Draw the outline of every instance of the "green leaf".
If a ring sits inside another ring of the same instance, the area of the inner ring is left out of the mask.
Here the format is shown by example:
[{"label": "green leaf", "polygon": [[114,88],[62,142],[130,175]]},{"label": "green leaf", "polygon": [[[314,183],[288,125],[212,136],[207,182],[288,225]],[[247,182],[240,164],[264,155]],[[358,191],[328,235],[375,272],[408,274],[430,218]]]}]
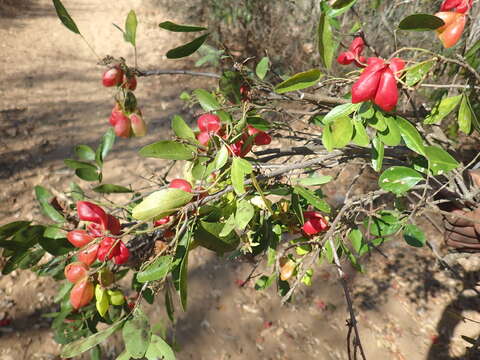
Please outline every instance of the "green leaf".
[{"label": "green leaf", "polygon": [[[384,210],[378,212],[376,216],[369,217],[365,218],[363,224],[366,230],[368,229],[368,225],[370,221],[370,233],[375,236],[379,237],[383,237],[387,236],[392,235],[399,230],[402,225],[396,213],[391,211]],[[375,245],[380,244],[374,240],[371,242]],[[380,241],[384,241],[380,239],[376,239]]]},{"label": "green leaf", "polygon": [[480,39],[478,39],[469,49],[465,54],[465,59],[469,65],[470,65],[475,69],[479,68],[480,62],[480,58],[478,55],[480,51]]},{"label": "green leaf", "polygon": [[85,198],[84,193],[80,186],[73,182],[71,182],[70,185],[70,196],[71,196],[73,200],[77,201],[82,200]]},{"label": "green leaf", "polygon": [[433,60],[429,61],[420,63],[408,68],[406,72],[406,76],[405,81],[407,86],[413,86],[422,80],[428,73],[434,64]]},{"label": "green leaf", "polygon": [[13,235],[17,232],[29,226],[31,222],[29,221],[16,221],[4,225],[0,227],[0,239],[8,238],[9,237]]},{"label": "green leaf", "polygon": [[334,2],[332,6],[333,9],[340,9],[345,7],[349,7],[353,5],[357,0],[338,0]]},{"label": "green leaf", "polygon": [[334,148],[334,142],[332,132],[330,128],[330,125],[328,125],[324,127],[322,133],[322,142],[324,146],[329,152],[333,150]]},{"label": "green leaf", "polygon": [[191,233],[190,228],[183,236],[179,242],[174,256],[174,265],[172,269],[172,277],[175,288],[179,292],[180,300],[181,304],[184,311],[187,311],[187,302],[188,284],[187,280],[188,270],[188,258],[189,250],[191,242]]},{"label": "green leaf", "polygon": [[426,152],[426,157],[430,163],[430,168],[433,174],[436,175],[442,174],[458,167],[459,165],[458,161],[454,158],[446,151],[439,147],[435,146],[428,146],[425,148]]},{"label": "green leaf", "polygon": [[247,117],[247,123],[255,128],[259,130],[266,131],[270,129],[271,127],[270,123],[268,121],[257,115],[255,116],[251,116]]},{"label": "green leaf", "polygon": [[160,280],[166,277],[171,268],[173,258],[169,255],[163,256],[157,258],[154,262],[150,264],[143,270],[137,274],[137,280],[143,283],[143,282]]},{"label": "green leaf", "polygon": [[41,186],[35,186],[35,192],[37,200],[39,203],[44,214],[56,222],[61,223],[65,222],[65,219],[62,214],[53,207],[49,202],[53,199],[53,195],[45,188]]},{"label": "green leaf", "polygon": [[317,209],[326,213],[330,213],[331,209],[329,205],[325,200],[318,197],[315,193],[300,186],[295,186],[293,190],[295,194],[297,194],[304,198],[308,203]]},{"label": "green leaf", "polygon": [[101,316],[104,317],[108,310],[109,306],[109,298],[107,292],[107,290],[103,288],[100,284],[97,284],[95,288],[96,309]]},{"label": "green leaf", "polygon": [[205,34],[182,46],[169,50],[166,55],[168,59],[176,59],[189,56],[190,55],[194,53],[206,40],[209,35],[210,34]]},{"label": "green leaf", "polygon": [[188,203],[193,198],[193,194],[176,188],[166,188],[153,193],[144,198],[141,203],[135,206],[132,210],[132,217],[138,220],[145,221],[166,216],[176,211],[181,207]]},{"label": "green leaf", "polygon": [[195,156],[196,152],[196,148],[193,146],[173,141],[163,140],[165,141],[160,141],[147,145],[140,149],[139,154],[144,157],[148,157],[165,159],[172,160],[192,160]]},{"label": "green leaf", "polygon": [[176,136],[180,138],[187,139],[196,140],[195,135],[193,131],[186,123],[182,117],[178,115],[175,115],[172,119],[171,125],[174,132]]},{"label": "green leaf", "polygon": [[342,104],[337,106],[333,108],[327,113],[323,119],[323,124],[328,124],[332,122],[338,118],[347,116],[359,109],[360,105],[361,104],[357,104],[347,103],[346,104]]},{"label": "green leaf", "polygon": [[458,121],[459,129],[466,134],[470,134],[470,133],[472,129],[472,109],[471,109],[467,98],[466,95],[463,95],[459,110],[458,117]]},{"label": "green leaf", "polygon": [[334,55],[336,48],[333,37],[331,25],[330,21],[330,17],[323,11],[320,16],[317,34],[318,34],[318,48],[322,64],[328,69],[331,68]]},{"label": "green leaf", "polygon": [[74,147],[75,154],[80,160],[87,161],[94,161],[95,159],[95,153],[93,149],[90,146],[86,145],[78,145]]},{"label": "green leaf", "polygon": [[331,131],[333,144],[334,148],[342,148],[348,144],[352,138],[353,132],[353,127],[351,118],[347,116],[342,116],[335,119],[332,123],[328,125]]},{"label": "green leaf", "polygon": [[264,275],[262,275],[255,283],[255,290],[264,290],[271,286],[276,279],[276,275],[273,275],[269,277]]},{"label": "green leaf", "polygon": [[382,142],[378,137],[374,137],[372,140],[372,148],[371,146],[372,154],[372,166],[375,171],[379,172],[382,168],[384,156],[384,146]]},{"label": "green leaf", "polygon": [[136,35],[137,23],[138,23],[135,11],[131,10],[128,14],[126,19],[125,26],[125,32],[124,36],[126,41],[131,43],[135,48],[136,44]]},{"label": "green leaf", "polygon": [[167,313],[168,316],[171,321],[174,322],[174,308],[173,301],[169,286],[166,286],[165,289],[165,305]]},{"label": "green leaf", "polygon": [[92,190],[98,193],[130,193],[134,191],[130,189],[119,185],[109,184],[103,184],[93,188]]},{"label": "green leaf", "polygon": [[305,72],[298,73],[286,80],[282,82],[275,87],[275,91],[280,94],[284,93],[303,89],[315,85],[321,77],[322,73],[317,69],[313,69]]},{"label": "green leaf", "polygon": [[218,109],[222,107],[221,106],[217,100],[212,94],[207,91],[203,89],[197,89],[193,91],[193,93],[203,109],[208,112],[210,112]]},{"label": "green leaf", "polygon": [[245,191],[244,184],[244,180],[246,175],[252,173],[253,169],[252,165],[246,160],[238,157],[234,157],[232,162],[231,173],[231,177],[232,185],[236,193],[239,195],[243,194]]},{"label": "green leaf", "polygon": [[139,308],[137,308],[132,319],[128,320],[125,324],[122,330],[123,339],[125,344],[126,350],[134,359],[139,359],[144,357],[149,347],[152,335],[149,319],[145,315]]},{"label": "green leaf", "polygon": [[263,57],[257,65],[256,68],[256,74],[259,79],[263,80],[265,77],[268,71],[269,67],[269,58],[267,57]]},{"label": "green leaf", "polygon": [[402,166],[395,166],[388,169],[383,172],[379,179],[379,185],[382,189],[393,192],[398,195],[403,194],[414,186],[423,179],[422,175],[416,171],[410,168]]},{"label": "green leaf", "polygon": [[113,128],[109,128],[109,130],[103,135],[99,146],[97,147],[95,160],[97,164],[101,167],[103,164],[104,160],[109,152],[113,146],[115,141],[115,134]]},{"label": "green leaf", "polygon": [[89,169],[96,171],[97,169],[97,167],[89,163],[84,162],[71,159],[65,159],[64,161],[65,165],[72,169],[84,169],[82,168]]},{"label": "green leaf", "polygon": [[56,11],[58,17],[64,25],[65,26],[71,31],[75,33],[80,35],[79,29],[65,8],[60,0],[53,0],[53,3],[55,7]]},{"label": "green leaf", "polygon": [[49,253],[55,256],[59,256],[64,255],[70,252],[74,249],[73,245],[67,240],[65,231],[55,226],[50,226],[45,229],[42,238],[38,238],[38,242],[41,247]]},{"label": "green leaf", "polygon": [[[338,0],[332,5],[332,9],[329,9],[327,13],[329,17],[337,17],[342,14],[349,10],[356,2],[358,0]],[[354,30],[353,33],[354,33],[358,30]],[[360,26],[361,28],[361,23]]]},{"label": "green leaf", "polygon": [[414,14],[406,17],[402,19],[398,26],[400,30],[426,31],[434,30],[444,25],[445,25],[444,21],[438,17],[428,14]]},{"label": "green leaf", "polygon": [[79,168],[75,170],[76,177],[77,176],[83,180],[93,182],[91,181],[95,181],[99,180],[100,176],[100,175],[95,168],[95,170],[90,168]]},{"label": "green leaf", "polygon": [[109,327],[90,336],[86,338],[82,338],[78,340],[72,342],[64,346],[61,352],[61,357],[65,358],[69,358],[77,356],[99,344],[104,341],[122,326],[124,322],[123,319]]},{"label": "green leaf", "polygon": [[175,360],[176,358],[174,353],[171,347],[160,337],[156,335],[152,335],[151,338],[150,344],[146,352],[145,357],[149,360],[156,360],[160,359],[165,360]]},{"label": "green leaf", "polygon": [[384,131],[380,131],[377,133],[380,139],[385,144],[389,146],[396,146],[400,144],[401,140],[401,136],[399,128],[394,118],[390,116],[386,116],[385,115],[384,120],[388,128]]},{"label": "green leaf", "polygon": [[255,214],[255,210],[253,206],[249,201],[242,199],[237,202],[237,209],[235,215],[235,224],[237,229],[240,230],[244,230],[249,223],[252,219]]},{"label": "green leaf", "polygon": [[370,126],[380,131],[386,131],[387,129],[387,124],[383,115],[381,111],[376,111],[373,116],[369,118],[367,122],[369,126]]},{"label": "green leaf", "polygon": [[354,132],[352,140],[353,143],[359,146],[366,147],[370,144],[370,139],[362,122],[361,121],[353,120],[354,130]]},{"label": "green leaf", "polygon": [[207,28],[203,27],[187,25],[182,25],[176,24],[170,21],[166,21],[159,24],[159,27],[166,30],[174,32],[196,32],[200,31],[207,30]]},{"label": "green leaf", "polygon": [[302,178],[298,180],[298,184],[305,186],[312,186],[321,185],[325,184],[329,182],[333,179],[333,177],[328,175],[324,175],[322,176],[317,176]]},{"label": "green leaf", "polygon": [[424,232],[419,228],[415,225],[411,224],[409,224],[404,227],[403,232],[403,237],[406,242],[411,246],[416,247],[422,247],[424,246],[426,242],[426,238]]},{"label": "green leaf", "polygon": [[421,155],[425,155],[425,149],[422,138],[420,134],[416,128],[407,120],[401,117],[397,116],[396,119],[396,123],[399,128],[402,137],[407,147]]},{"label": "green leaf", "polygon": [[217,253],[223,254],[223,253],[232,251],[236,249],[239,243],[239,239],[235,232],[231,232],[226,236],[220,236],[225,224],[217,222],[212,222],[200,221],[197,227],[194,232],[194,236],[195,242],[204,247]]},{"label": "green leaf", "polygon": [[458,95],[451,97],[443,98],[432,110],[430,114],[424,119],[424,124],[434,124],[438,123],[455,109],[461,100],[463,95]]},{"label": "green leaf", "polygon": [[217,153],[212,164],[212,169],[210,170],[215,171],[220,169],[228,162],[229,153],[227,148],[224,144]]},{"label": "green leaf", "polygon": [[363,240],[363,236],[361,232],[358,228],[354,228],[349,232],[348,236],[351,242],[354,249],[357,253],[360,253],[360,248],[361,250]]}]

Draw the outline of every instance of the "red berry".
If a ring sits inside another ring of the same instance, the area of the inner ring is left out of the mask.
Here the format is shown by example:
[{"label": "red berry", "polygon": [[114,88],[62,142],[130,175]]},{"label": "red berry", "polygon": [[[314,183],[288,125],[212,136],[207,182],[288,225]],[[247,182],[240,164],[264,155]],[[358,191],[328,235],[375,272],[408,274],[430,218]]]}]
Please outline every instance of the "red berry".
[{"label": "red berry", "polygon": [[82,250],[78,253],[78,257],[79,261],[89,266],[96,260],[99,247],[98,243],[90,246],[86,249]]},{"label": "red berry", "polygon": [[213,114],[203,114],[197,119],[197,123],[200,131],[203,132],[218,132],[221,128],[221,122],[219,117]]},{"label": "red berry", "polygon": [[324,231],[328,230],[329,226],[327,221],[319,212],[313,211],[307,211],[303,213],[305,220],[305,224],[301,227],[305,234],[310,235],[314,235]]},{"label": "red berry", "polygon": [[108,87],[116,86],[121,84],[123,79],[123,71],[117,66],[114,67],[109,69],[104,72],[102,79],[103,86]]},{"label": "red berry", "polygon": [[142,117],[141,114],[135,113],[130,114],[131,127],[134,135],[137,136],[142,136],[146,135],[147,131],[147,127],[145,122]]},{"label": "red berry", "polygon": [[137,80],[135,76],[133,75],[130,77],[128,78],[125,74],[123,77],[122,87],[130,90],[133,91],[136,89],[137,85]]},{"label": "red berry", "polygon": [[82,262],[75,262],[68,264],[65,268],[64,273],[67,280],[73,283],[77,283],[80,280],[88,276],[88,267]]},{"label": "red berry", "polygon": [[100,207],[92,203],[85,201],[77,201],[77,212],[80,220],[93,222],[101,225],[105,227],[107,220],[107,215],[104,210]]},{"label": "red berry", "polygon": [[171,218],[170,216],[165,216],[167,217],[164,217],[160,219],[155,221],[154,223],[154,227],[155,227],[159,226],[164,225],[170,222]]},{"label": "red berry", "polygon": [[129,117],[122,113],[122,114],[117,117],[114,125],[114,131],[116,135],[117,136],[125,138],[129,138],[131,135],[131,121]]},{"label": "red berry", "polygon": [[[115,255],[118,255],[118,245],[120,241],[111,237],[106,237],[100,242],[97,254],[97,259],[102,262],[108,260],[112,259]],[[114,245],[117,241],[117,243],[114,247]]]},{"label": "red berry", "polygon": [[114,263],[118,265],[121,265],[127,262],[129,258],[130,254],[129,250],[128,249],[123,242],[120,241],[119,243],[118,250],[118,254],[114,256]]},{"label": "red berry", "polygon": [[114,216],[110,214],[107,214],[107,219],[106,230],[108,230],[111,234],[115,235],[119,235],[121,232],[121,225],[118,219]]},{"label": "red berry", "polygon": [[196,135],[196,137],[200,144],[204,146],[208,146],[208,144],[210,140],[211,137],[209,132],[203,131]]},{"label": "red berry", "polygon": [[243,157],[247,155],[250,151],[252,147],[252,145],[250,142],[247,146],[243,140],[240,140],[235,143],[230,145],[231,153],[236,156],[241,157]]},{"label": "red berry", "polygon": [[192,192],[192,188],[191,184],[187,181],[183,179],[174,179],[170,182],[169,187],[172,188],[176,188],[182,190],[186,192]]},{"label": "red berry", "polygon": [[75,310],[85,306],[89,304],[92,299],[94,295],[94,286],[92,282],[88,281],[88,279],[84,279],[76,283],[72,289],[70,295],[70,302]]},{"label": "red berry", "polygon": [[67,233],[67,238],[69,242],[73,245],[78,248],[80,248],[91,242],[94,239],[84,230],[74,230]]}]

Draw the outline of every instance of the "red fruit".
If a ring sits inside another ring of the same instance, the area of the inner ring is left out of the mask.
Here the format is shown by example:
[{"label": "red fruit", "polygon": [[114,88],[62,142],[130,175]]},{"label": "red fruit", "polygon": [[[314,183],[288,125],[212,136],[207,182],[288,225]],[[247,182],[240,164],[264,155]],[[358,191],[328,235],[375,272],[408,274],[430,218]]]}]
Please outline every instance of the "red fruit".
[{"label": "red fruit", "polygon": [[196,135],[196,137],[200,144],[204,146],[208,146],[208,144],[210,140],[211,137],[209,132],[203,131]]},{"label": "red fruit", "polygon": [[230,145],[231,152],[236,156],[241,157],[243,157],[247,155],[250,151],[252,147],[252,145],[250,142],[247,146],[243,140],[240,140],[235,143]]},{"label": "red fruit", "polygon": [[171,218],[170,216],[165,216],[167,217],[164,217],[160,219],[155,221],[154,223],[154,227],[155,227],[159,226],[164,225],[170,222]]},{"label": "red fruit", "polygon": [[452,24],[459,15],[455,12],[448,11],[446,12],[439,12],[435,14],[435,15],[443,20],[445,24],[442,26],[436,29],[437,33],[439,33],[443,32],[446,28]]},{"label": "red fruit", "polygon": [[369,58],[367,61],[368,65],[363,72],[360,77],[357,81],[352,87],[352,103],[358,103],[363,102],[369,100],[373,100],[377,91],[382,74],[385,68],[384,60],[377,58]]},{"label": "red fruit", "polygon": [[174,179],[170,182],[169,187],[172,188],[176,188],[182,190],[186,192],[192,192],[192,188],[191,184],[187,181],[183,179]]},{"label": "red fruit", "polygon": [[92,282],[88,281],[88,279],[84,279],[76,283],[72,289],[70,295],[70,302],[75,310],[85,306],[89,304],[92,299],[94,295],[94,286]]},{"label": "red fruit", "polygon": [[104,231],[103,227],[99,224],[93,223],[89,223],[87,226],[87,232],[90,236],[95,237],[101,237],[104,235]]},{"label": "red fruit", "polygon": [[103,86],[108,87],[119,85],[122,83],[123,75],[123,71],[117,66],[114,67],[109,69],[104,72],[102,79]]},{"label": "red fruit", "polygon": [[64,273],[67,280],[73,283],[76,283],[82,279],[88,276],[88,269],[87,265],[82,262],[75,262],[68,264],[65,268]]},{"label": "red fruit", "polygon": [[147,127],[145,122],[142,117],[141,114],[136,113],[132,113],[130,116],[131,127],[134,135],[137,136],[142,136],[146,135],[147,131]]},{"label": "red fruit", "polygon": [[271,137],[266,133],[262,131],[256,135],[254,140],[255,144],[259,146],[263,145],[267,145],[271,143]]},{"label": "red fruit", "polygon": [[363,67],[365,62],[365,58],[361,54],[364,48],[364,40],[360,37],[356,37],[352,42],[350,46],[348,51],[340,53],[337,59],[337,62],[343,65],[347,65],[353,62],[359,67]]},{"label": "red fruit", "polygon": [[390,62],[389,67],[398,78],[399,74],[396,74],[405,68],[405,63],[402,59],[398,58],[394,58],[390,60]]},{"label": "red fruit", "polygon": [[67,238],[70,243],[75,246],[75,247],[80,248],[91,242],[93,239],[86,231],[82,230],[74,230],[67,233]]},{"label": "red fruit", "polygon": [[342,65],[347,65],[352,63],[355,59],[355,58],[354,54],[350,51],[346,51],[339,54],[339,55],[337,58],[337,62]]},{"label": "red fruit", "polygon": [[111,234],[115,235],[119,235],[121,232],[121,225],[118,219],[114,216],[110,214],[107,214],[107,219],[106,230],[108,230]]},{"label": "red fruit", "polygon": [[352,42],[349,48],[350,51],[357,57],[363,52],[364,46],[365,45],[364,41],[362,37],[356,37]]},{"label": "red fruit", "polygon": [[212,132],[217,133],[221,128],[221,122],[219,117],[213,114],[203,114],[197,119],[197,123],[200,131],[203,132]]},{"label": "red fruit", "polygon": [[118,119],[124,115],[119,104],[117,102],[112,110],[109,120],[109,122],[113,127],[118,121]]},{"label": "red fruit", "polygon": [[96,260],[99,247],[98,243],[93,245],[91,246],[84,250],[82,250],[78,253],[78,257],[79,261],[89,266]]},{"label": "red fruit", "polygon": [[393,71],[389,68],[383,72],[376,94],[374,101],[382,110],[387,111],[392,111],[395,107],[398,101],[398,92],[396,80]]},{"label": "red fruit", "polygon": [[301,227],[305,234],[310,235],[314,235],[324,231],[328,230],[329,225],[325,218],[318,212],[314,211],[307,211],[303,213],[305,220],[305,224]]},{"label": "red fruit", "polygon": [[97,259],[102,262],[108,260],[112,259],[114,256],[118,255],[118,251],[120,240],[115,239],[111,237],[106,237],[100,242],[97,254]]},{"label": "red fruit", "polygon": [[455,9],[455,12],[460,13],[465,13],[469,11],[473,4],[473,0],[444,0],[442,4],[440,9],[442,12],[451,10]]},{"label": "red fruit", "polygon": [[114,256],[114,263],[118,265],[121,265],[127,262],[129,258],[130,253],[128,249],[123,242],[120,241],[119,243],[118,250],[118,254]]},{"label": "red fruit", "polygon": [[122,87],[130,90],[133,91],[136,89],[137,85],[137,80],[135,76],[133,74],[131,77],[127,77],[126,74],[123,77]]},{"label": "red fruit", "polygon": [[101,225],[105,227],[107,220],[107,215],[104,210],[100,207],[92,203],[85,201],[77,201],[77,212],[80,220],[93,222]]},{"label": "red fruit", "polygon": [[122,115],[117,117],[116,122],[113,126],[114,126],[114,131],[116,135],[120,137],[129,138],[131,134],[131,121],[129,117],[122,113]]},{"label": "red fruit", "polygon": [[452,13],[455,15],[448,14],[450,15],[443,15],[446,13],[438,13],[434,15],[442,18],[446,24],[437,30],[438,36],[442,43],[445,48],[449,48],[455,45],[460,39],[464,29],[467,19],[466,15],[459,13]]}]

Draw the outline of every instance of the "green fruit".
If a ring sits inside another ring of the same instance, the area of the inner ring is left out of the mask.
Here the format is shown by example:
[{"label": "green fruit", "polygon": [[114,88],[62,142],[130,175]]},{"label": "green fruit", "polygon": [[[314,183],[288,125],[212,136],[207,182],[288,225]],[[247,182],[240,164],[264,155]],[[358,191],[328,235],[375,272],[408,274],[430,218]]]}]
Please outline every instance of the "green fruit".
[{"label": "green fruit", "polygon": [[125,302],[125,298],[123,294],[120,290],[108,290],[108,294],[110,298],[110,303],[113,305],[123,305]]}]

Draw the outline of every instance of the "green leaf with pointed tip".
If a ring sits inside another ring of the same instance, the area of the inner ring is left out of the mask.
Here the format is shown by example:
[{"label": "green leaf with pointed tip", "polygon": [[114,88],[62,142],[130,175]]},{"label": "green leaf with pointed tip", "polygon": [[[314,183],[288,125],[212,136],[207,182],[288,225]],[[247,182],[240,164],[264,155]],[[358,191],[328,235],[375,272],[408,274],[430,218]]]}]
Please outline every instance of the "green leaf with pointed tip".
[{"label": "green leaf with pointed tip", "polygon": [[35,192],[37,200],[39,203],[43,212],[54,221],[60,223],[66,222],[64,216],[49,203],[54,197],[47,189],[41,186],[35,186]]},{"label": "green leaf with pointed tip", "polygon": [[215,97],[209,92],[203,89],[197,89],[193,91],[193,93],[200,104],[205,111],[210,112],[219,109],[221,106]]},{"label": "green leaf with pointed tip", "polygon": [[130,193],[134,191],[130,189],[119,185],[109,184],[103,184],[93,188],[92,190],[98,193]]},{"label": "green leaf with pointed tip", "polygon": [[210,34],[205,34],[184,45],[181,46],[168,51],[166,55],[168,59],[176,59],[189,56],[199,49],[201,45],[205,42],[209,35]]},{"label": "green leaf with pointed tip", "polygon": [[79,168],[75,170],[75,174],[80,178],[85,181],[90,181],[90,182],[99,180],[100,176],[96,169],[88,168]]},{"label": "green leaf with pointed tip", "polygon": [[97,164],[101,167],[102,167],[104,161],[107,155],[112,148],[114,144],[115,140],[115,134],[113,128],[109,128],[109,130],[103,135],[99,146],[97,147],[96,152],[95,160]]},{"label": "green leaf with pointed tip", "polygon": [[370,143],[370,139],[362,122],[361,121],[353,120],[354,130],[352,141],[356,145],[364,147],[368,147],[369,143]]},{"label": "green leaf with pointed tip", "polygon": [[174,132],[176,136],[180,138],[187,139],[195,140],[195,135],[193,131],[187,124],[181,116],[177,115],[175,115],[172,119],[171,125]]},{"label": "green leaf with pointed tip", "polygon": [[470,107],[467,97],[463,94],[458,114],[458,121],[459,129],[466,134],[470,134],[470,133],[472,129],[472,110]]},{"label": "green leaf with pointed tip", "polygon": [[427,31],[431,31],[436,29],[444,25],[445,25],[444,21],[440,18],[436,16],[428,14],[414,14],[406,17],[401,20],[398,26],[399,30]]},{"label": "green leaf with pointed tip", "polygon": [[462,95],[459,95],[451,97],[443,98],[432,110],[430,114],[424,119],[424,124],[437,124],[454,110],[462,99]]},{"label": "green leaf with pointed tip", "polygon": [[249,201],[242,199],[237,202],[237,209],[235,215],[235,225],[236,229],[240,230],[244,230],[249,223],[251,221],[255,214],[255,210],[253,206]]},{"label": "green leaf with pointed tip", "polygon": [[81,160],[86,161],[94,161],[95,159],[95,152],[90,146],[86,145],[76,145],[74,151],[75,151],[75,155]]},{"label": "green leaf with pointed tip", "polygon": [[150,344],[145,355],[148,360],[156,360],[160,359],[165,360],[176,360],[175,354],[170,346],[160,337],[156,335],[152,335]]},{"label": "green leaf with pointed tip", "polygon": [[131,10],[128,14],[126,19],[125,26],[125,32],[124,36],[126,41],[131,43],[135,48],[136,44],[136,31],[138,22],[137,19],[136,14],[134,10]]},{"label": "green leaf with pointed tip", "polygon": [[100,284],[97,284],[95,288],[96,309],[101,316],[104,317],[108,310],[109,306],[109,298],[107,292],[107,290],[103,288]]},{"label": "green leaf with pointed tip", "polygon": [[428,73],[434,64],[434,61],[426,61],[428,62],[423,62],[410,67],[406,70],[406,76],[405,81],[407,85],[408,86],[412,86],[416,84],[422,80]]},{"label": "green leaf with pointed tip", "polygon": [[173,141],[163,140],[165,141],[160,141],[147,145],[140,149],[139,154],[144,157],[148,157],[165,159],[172,160],[192,160],[195,156],[196,152],[196,148],[193,146]]},{"label": "green leaf with pointed tip", "polygon": [[298,73],[286,80],[282,82],[275,87],[275,91],[280,94],[284,93],[303,89],[309,87],[314,86],[318,81],[321,78],[322,74],[319,70],[313,69],[305,72]]},{"label": "green leaf with pointed tip", "polygon": [[255,70],[256,72],[257,77],[262,80],[264,79],[268,71],[269,67],[269,58],[267,57],[263,57],[257,65]]},{"label": "green leaf with pointed tip", "polygon": [[353,132],[353,127],[351,118],[347,116],[342,116],[337,118],[329,125],[331,130],[332,136],[333,144],[335,148],[342,148],[348,144],[352,138]]},{"label": "green leaf with pointed tip", "polygon": [[382,141],[385,144],[389,146],[396,146],[400,144],[401,140],[401,136],[400,131],[396,122],[394,118],[390,116],[386,116],[385,115],[384,120],[388,128],[384,131],[380,131],[377,133],[379,137]]},{"label": "green leaf with pointed tip", "polygon": [[425,146],[426,153],[426,157],[430,163],[430,169],[434,175],[442,174],[446,172],[450,171],[458,167],[459,165],[458,161],[453,158],[448,152],[437,146]]},{"label": "green leaf with pointed tip", "polygon": [[372,166],[375,171],[379,172],[382,168],[384,156],[384,145],[381,140],[377,137],[372,138],[372,157],[371,162],[372,160]]},{"label": "green leaf with pointed tip", "polygon": [[331,209],[329,204],[323,199],[319,197],[313,192],[300,186],[295,186],[293,190],[295,194],[297,194],[304,198],[307,202],[315,208],[326,213],[330,213]]},{"label": "green leaf with pointed tip", "polygon": [[81,161],[79,161],[71,159],[65,159],[64,162],[65,165],[72,169],[81,169],[83,168],[87,169],[91,169],[92,171],[96,171],[97,169],[97,167],[89,163]]},{"label": "green leaf with pointed tip", "polygon": [[321,176],[317,176],[302,178],[298,180],[298,184],[305,186],[316,186],[325,184],[329,182],[333,179],[333,177],[328,175],[325,175]]},{"label": "green leaf with pointed tip", "polygon": [[169,255],[159,257],[152,263],[147,266],[144,270],[140,271],[137,275],[137,280],[140,282],[154,281],[161,280],[166,277],[171,268],[173,258]]},{"label": "green leaf with pointed tip", "polygon": [[111,326],[92,335],[86,338],[82,338],[78,340],[71,342],[64,346],[61,352],[61,357],[66,358],[71,358],[81,354],[86,351],[90,349],[104,341],[109,337],[116,331],[121,328],[124,322],[124,318]]},{"label": "green leaf with pointed tip", "polygon": [[380,187],[385,190],[390,191],[398,195],[400,195],[404,193],[410,189],[423,179],[422,175],[416,171],[410,168],[402,166],[394,166],[384,171],[381,175],[378,182]]},{"label": "green leaf with pointed tip", "polygon": [[361,104],[357,104],[347,103],[346,104],[342,104],[337,106],[333,108],[327,113],[323,119],[323,124],[327,124],[337,119],[337,118],[347,116],[359,109]]},{"label": "green leaf with pointed tip", "polygon": [[29,221],[16,221],[4,225],[0,227],[0,239],[5,238],[7,238],[13,235],[17,232],[29,226],[31,222]]},{"label": "green leaf with pointed tip", "polygon": [[181,207],[190,202],[193,197],[193,194],[176,188],[166,188],[153,193],[144,198],[141,203],[135,206],[132,210],[132,217],[138,220],[145,221],[166,216],[176,211]]},{"label": "green leaf with pointed tip", "polygon": [[423,139],[417,129],[407,120],[401,117],[397,116],[396,119],[396,123],[400,131],[402,137],[407,147],[421,155],[425,155],[425,147],[423,143]]},{"label": "green leaf with pointed tip", "polygon": [[71,31],[75,33],[80,35],[79,29],[65,8],[60,0],[53,0],[53,2],[58,17],[64,25],[65,26]]},{"label": "green leaf with pointed tip", "polygon": [[243,194],[245,191],[244,184],[245,176],[252,173],[253,169],[252,165],[246,160],[238,157],[234,157],[232,162],[231,173],[231,177],[232,185],[236,193],[239,195]]},{"label": "green leaf with pointed tip", "polygon": [[322,142],[324,146],[329,152],[333,150],[335,148],[334,143],[332,132],[330,128],[330,125],[326,125],[323,129],[322,134]]},{"label": "green leaf with pointed tip", "polygon": [[203,27],[187,25],[182,25],[176,24],[170,21],[166,21],[159,24],[159,27],[166,30],[174,32],[196,32],[200,31],[207,30],[207,28]]},{"label": "green leaf with pointed tip", "polygon": [[208,249],[221,254],[232,251],[236,249],[239,243],[239,239],[235,232],[230,232],[225,236],[220,236],[225,225],[225,224],[217,222],[212,222],[200,221],[193,235],[196,242],[200,245]]}]

